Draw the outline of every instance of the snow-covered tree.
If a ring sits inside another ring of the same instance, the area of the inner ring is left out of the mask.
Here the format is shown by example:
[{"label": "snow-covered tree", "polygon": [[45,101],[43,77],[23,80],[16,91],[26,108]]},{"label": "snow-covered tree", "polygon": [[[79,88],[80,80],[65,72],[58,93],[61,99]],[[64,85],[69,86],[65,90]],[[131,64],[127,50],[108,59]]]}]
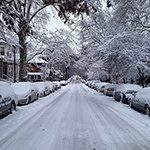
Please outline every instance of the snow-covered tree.
[{"label": "snow-covered tree", "polygon": [[46,7],[50,6],[58,12],[58,16],[64,20],[64,22],[65,22],[69,21],[69,17],[70,13],[71,13],[77,16],[83,13],[89,13],[89,10],[86,1],[82,0],[75,1],[61,0],[52,0],[54,1],[48,0],[2,0],[0,3],[0,12],[2,16],[1,18],[1,22],[3,22],[8,29],[15,33],[17,37],[19,42],[20,56],[20,81],[23,80],[23,79],[26,74],[26,70],[27,50],[27,36],[34,34],[34,27],[33,23],[36,19],[36,17],[43,19],[43,21],[47,18],[43,17],[45,18],[42,17],[46,15],[39,15],[42,11]]},{"label": "snow-covered tree", "polygon": [[64,79],[68,79],[70,77],[69,73],[70,68],[74,63],[76,61],[77,57],[71,46],[73,41],[72,40],[71,35],[68,31],[62,30],[58,30],[60,31],[56,31],[53,35],[51,39],[50,37],[50,43],[47,43],[47,45],[45,49],[44,53],[47,57],[47,58],[49,65],[50,70],[60,70],[62,72],[63,76]]},{"label": "snow-covered tree", "polygon": [[[107,2],[107,6],[109,4],[108,11],[106,8],[102,13],[102,9],[91,15],[90,14],[90,18],[81,22],[81,27],[83,27],[80,34],[81,36],[82,50],[81,48],[82,54],[82,58],[78,61],[84,60],[84,64],[89,64],[87,69],[88,71],[87,73],[89,78],[96,78],[101,79],[101,75],[105,74],[105,76],[116,82],[120,82],[120,79],[122,79],[122,82],[129,82],[129,80],[138,80],[139,76],[139,68],[147,77],[150,67],[146,64],[149,64],[150,56],[150,46],[149,37],[150,39],[149,30],[149,16],[150,12],[149,7],[149,0],[140,1],[124,0],[126,1],[114,0]],[[98,16],[103,16],[98,19],[94,19]],[[90,64],[88,58],[91,58]],[[110,7],[112,9],[109,11]],[[93,21],[96,20],[96,22]]]}]

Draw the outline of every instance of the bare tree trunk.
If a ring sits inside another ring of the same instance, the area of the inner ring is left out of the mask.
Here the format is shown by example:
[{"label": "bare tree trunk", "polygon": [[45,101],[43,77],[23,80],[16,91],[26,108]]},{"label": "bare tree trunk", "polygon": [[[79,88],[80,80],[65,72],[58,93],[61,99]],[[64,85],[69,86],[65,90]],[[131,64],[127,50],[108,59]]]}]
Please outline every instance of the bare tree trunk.
[{"label": "bare tree trunk", "polygon": [[66,81],[69,77],[68,73],[69,67],[66,67],[65,70],[65,78],[64,78]]},{"label": "bare tree trunk", "polygon": [[19,41],[20,47],[19,46],[20,54],[20,59],[19,74],[19,81],[24,81],[27,74],[27,69],[26,71],[27,65],[27,47],[26,43],[27,31],[27,25],[24,24],[24,26],[20,31],[18,34]]}]

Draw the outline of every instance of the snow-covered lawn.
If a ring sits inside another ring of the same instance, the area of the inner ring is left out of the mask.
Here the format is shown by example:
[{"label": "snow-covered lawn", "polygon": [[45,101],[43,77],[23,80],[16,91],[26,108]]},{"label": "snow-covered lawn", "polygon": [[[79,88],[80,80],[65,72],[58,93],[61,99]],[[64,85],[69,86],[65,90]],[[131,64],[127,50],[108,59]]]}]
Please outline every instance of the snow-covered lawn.
[{"label": "snow-covered lawn", "polygon": [[111,97],[107,97],[102,94],[95,91],[89,88],[83,84],[70,84],[65,87],[46,97],[42,98],[27,106],[20,107],[16,112],[8,116],[0,121],[0,150],[93,150],[94,148],[97,150],[146,150],[150,149],[150,118],[143,114],[137,112],[129,108],[129,106],[115,101]]}]

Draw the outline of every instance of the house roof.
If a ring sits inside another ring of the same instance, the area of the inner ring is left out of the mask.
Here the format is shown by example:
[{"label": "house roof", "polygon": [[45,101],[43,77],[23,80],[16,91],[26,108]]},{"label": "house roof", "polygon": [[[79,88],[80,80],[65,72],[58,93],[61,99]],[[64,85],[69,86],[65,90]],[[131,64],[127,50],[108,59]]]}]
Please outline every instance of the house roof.
[{"label": "house roof", "polygon": [[47,64],[47,60],[46,62],[40,55],[37,55],[27,63],[38,63]]},{"label": "house roof", "polygon": [[28,72],[27,75],[43,75],[43,73],[41,72]]},{"label": "house roof", "polygon": [[2,39],[0,39],[0,44],[6,44],[6,41]]}]

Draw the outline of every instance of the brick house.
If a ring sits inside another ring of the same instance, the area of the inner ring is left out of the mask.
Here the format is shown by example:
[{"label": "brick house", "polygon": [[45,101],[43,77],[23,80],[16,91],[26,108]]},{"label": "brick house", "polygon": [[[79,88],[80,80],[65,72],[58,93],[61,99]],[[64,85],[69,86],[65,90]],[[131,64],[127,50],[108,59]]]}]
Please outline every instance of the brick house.
[{"label": "brick house", "polygon": [[48,62],[46,61],[44,56],[40,55],[36,55],[36,56],[29,61],[28,60],[27,71],[28,69],[27,76],[27,80],[32,81],[44,80],[48,78],[49,71],[48,66]]}]

